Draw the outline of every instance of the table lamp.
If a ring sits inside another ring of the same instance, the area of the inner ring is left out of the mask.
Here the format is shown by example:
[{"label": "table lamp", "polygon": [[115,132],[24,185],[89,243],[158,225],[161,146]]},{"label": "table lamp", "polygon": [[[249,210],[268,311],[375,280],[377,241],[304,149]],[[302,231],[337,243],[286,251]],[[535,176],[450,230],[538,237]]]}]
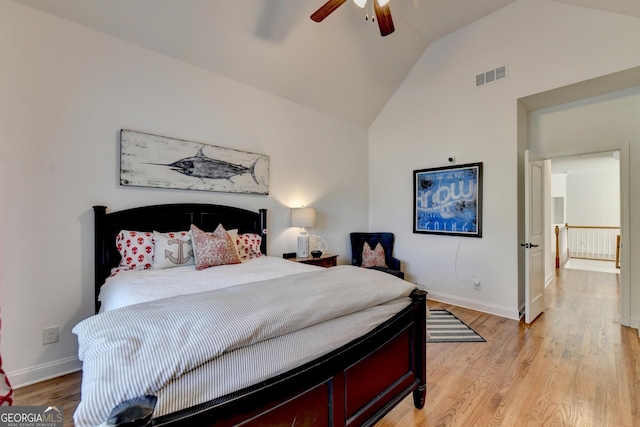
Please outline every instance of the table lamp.
[{"label": "table lamp", "polygon": [[309,258],[309,237],[305,228],[308,227],[315,227],[316,223],[316,212],[315,208],[303,207],[299,208],[291,208],[291,215],[290,226],[295,227],[300,227],[301,229],[300,234],[297,239],[297,258]]}]

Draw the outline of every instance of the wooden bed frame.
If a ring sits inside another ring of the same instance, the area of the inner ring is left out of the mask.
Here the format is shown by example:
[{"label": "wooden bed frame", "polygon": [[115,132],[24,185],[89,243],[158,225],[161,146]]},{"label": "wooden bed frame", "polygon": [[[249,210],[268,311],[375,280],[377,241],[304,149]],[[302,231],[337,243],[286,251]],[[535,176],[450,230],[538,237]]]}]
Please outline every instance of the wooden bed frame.
[{"label": "wooden bed frame", "polygon": [[[415,407],[421,409],[424,405],[426,390],[426,293],[416,289],[411,295],[411,304],[393,317],[367,334],[330,353],[295,369],[263,382],[202,404],[155,418],[152,426],[195,426],[268,425],[369,426],[374,424],[411,392]],[[95,274],[96,312],[99,308],[98,293],[111,269],[119,264],[119,254],[115,247],[115,237],[121,229],[164,232],[186,230],[193,224],[206,231],[212,231],[220,223],[227,229],[237,228],[240,233],[256,233],[262,236],[262,251],[266,254],[267,214],[263,208],[258,213],[232,207],[204,204],[171,204],[144,207],[108,213],[105,206],[95,206]]]}]

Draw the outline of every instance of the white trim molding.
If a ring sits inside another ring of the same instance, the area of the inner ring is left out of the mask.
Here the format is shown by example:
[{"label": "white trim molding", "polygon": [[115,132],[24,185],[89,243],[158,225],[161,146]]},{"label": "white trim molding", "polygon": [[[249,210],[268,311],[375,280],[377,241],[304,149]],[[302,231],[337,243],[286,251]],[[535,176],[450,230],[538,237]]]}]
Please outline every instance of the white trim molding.
[{"label": "white trim molding", "polygon": [[426,289],[428,293],[427,298],[430,300],[441,302],[490,314],[511,319],[518,320],[520,319],[520,315],[518,311],[511,308],[480,302],[479,301],[431,291]]},{"label": "white trim molding", "polygon": [[640,338],[640,318],[635,316],[631,316],[629,320],[630,320],[629,325],[630,328],[634,328],[638,331],[638,335]]},{"label": "white trim molding", "polygon": [[7,372],[7,375],[11,382],[13,388],[16,389],[57,377],[82,370],[82,362],[75,356],[43,364],[34,366],[12,372]]}]

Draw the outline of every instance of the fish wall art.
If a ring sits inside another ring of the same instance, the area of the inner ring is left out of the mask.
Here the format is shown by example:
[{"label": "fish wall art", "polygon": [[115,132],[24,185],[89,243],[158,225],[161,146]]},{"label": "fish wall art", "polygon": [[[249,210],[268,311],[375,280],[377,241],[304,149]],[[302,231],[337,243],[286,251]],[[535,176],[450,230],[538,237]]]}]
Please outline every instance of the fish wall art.
[{"label": "fish wall art", "polygon": [[120,141],[120,185],[132,186],[242,193],[265,195],[269,194],[269,159],[267,155],[248,152],[217,146],[166,137],[122,129]]}]

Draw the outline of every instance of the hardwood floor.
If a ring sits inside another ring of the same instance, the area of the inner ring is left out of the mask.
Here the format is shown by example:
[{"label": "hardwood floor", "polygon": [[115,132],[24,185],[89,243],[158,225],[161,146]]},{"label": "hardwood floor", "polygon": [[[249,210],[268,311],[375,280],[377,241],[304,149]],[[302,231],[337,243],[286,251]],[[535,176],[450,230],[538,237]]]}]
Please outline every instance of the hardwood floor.
[{"label": "hardwood floor", "polygon": [[[617,274],[566,269],[550,284],[546,292],[547,310],[531,325],[429,300],[429,308],[446,308],[467,323],[486,339],[487,343],[435,343],[427,345],[427,398],[423,410],[414,409],[411,396],[405,399],[378,423],[377,427],[400,426],[520,426],[640,426],[640,341],[637,330],[621,326],[619,322],[619,287]],[[60,405],[64,407],[65,426],[73,426],[71,417],[79,399],[80,377],[78,373],[15,390],[15,405]]]},{"label": "hardwood floor", "polygon": [[547,310],[530,325],[448,305],[430,302],[430,308],[446,308],[468,324],[486,339],[487,343],[427,344],[427,396],[425,408],[420,411],[414,409],[410,400],[406,399],[386,416],[377,426],[595,426],[640,426],[639,400],[640,396],[640,343],[637,330],[621,326],[619,322],[619,286],[617,274],[563,269],[561,275],[549,285],[545,294]]},{"label": "hardwood floor", "polygon": [[57,406],[63,408],[63,426],[74,426],[72,417],[80,399],[81,373],[78,372],[45,381],[15,390],[14,391],[14,406]]}]

